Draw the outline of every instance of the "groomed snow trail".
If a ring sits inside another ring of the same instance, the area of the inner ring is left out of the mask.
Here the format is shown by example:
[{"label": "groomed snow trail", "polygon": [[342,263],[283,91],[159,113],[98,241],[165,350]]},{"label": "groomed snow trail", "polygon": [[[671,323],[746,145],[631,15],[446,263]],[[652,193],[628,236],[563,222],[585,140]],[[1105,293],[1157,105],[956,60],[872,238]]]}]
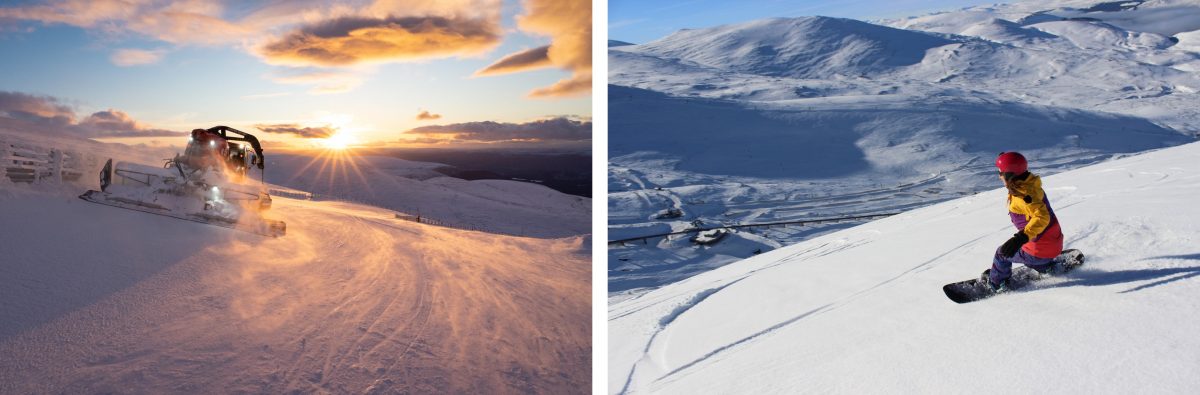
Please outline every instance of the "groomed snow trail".
[{"label": "groomed snow trail", "polygon": [[943,284],[976,276],[989,265],[994,250],[1014,232],[1005,212],[1004,191],[999,189],[934,205],[816,238],[725,266],[609,306],[609,390],[613,393],[1190,393],[1200,386],[1200,340],[1195,330],[1200,324],[1200,210],[1194,202],[1200,191],[1200,142],[1107,162],[1046,177],[1043,184],[1063,225],[1067,247],[1085,251],[1088,263],[1062,278],[1049,279],[1029,289],[970,304],[956,305],[941,293]]},{"label": "groomed snow trail", "polygon": [[586,237],[555,239],[518,238],[435,227],[390,219],[392,212],[354,204],[277,199],[268,216],[288,222],[287,236],[276,239],[83,202],[60,189],[5,185],[0,190],[0,334],[0,393],[576,393],[590,388],[590,258]]}]

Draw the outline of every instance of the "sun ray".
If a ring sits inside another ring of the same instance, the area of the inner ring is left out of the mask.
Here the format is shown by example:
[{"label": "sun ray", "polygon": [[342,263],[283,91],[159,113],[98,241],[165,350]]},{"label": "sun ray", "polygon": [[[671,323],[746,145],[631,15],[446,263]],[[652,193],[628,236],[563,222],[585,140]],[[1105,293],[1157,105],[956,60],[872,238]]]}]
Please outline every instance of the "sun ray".
[{"label": "sun ray", "polygon": [[306,172],[310,168],[323,158],[319,156],[313,156],[309,162],[298,171],[294,173],[288,181],[289,184]]},{"label": "sun ray", "polygon": [[[374,196],[375,193],[372,187],[372,184],[364,174],[361,168],[357,162],[355,155],[352,155],[347,152],[348,163],[351,168],[360,180],[370,196]],[[365,165],[369,166],[369,161]]]},{"label": "sun ray", "polygon": [[307,153],[311,158],[301,169],[290,177],[289,182],[299,179],[308,179],[307,184],[314,188],[323,188],[327,191],[331,191],[339,185],[346,184],[356,186],[349,189],[366,191],[372,197],[376,192],[370,176],[371,161],[361,159],[355,150],[355,146],[358,142],[356,135],[358,130],[349,125],[349,119],[331,117],[325,120],[337,131],[328,137],[310,140],[317,150]]}]

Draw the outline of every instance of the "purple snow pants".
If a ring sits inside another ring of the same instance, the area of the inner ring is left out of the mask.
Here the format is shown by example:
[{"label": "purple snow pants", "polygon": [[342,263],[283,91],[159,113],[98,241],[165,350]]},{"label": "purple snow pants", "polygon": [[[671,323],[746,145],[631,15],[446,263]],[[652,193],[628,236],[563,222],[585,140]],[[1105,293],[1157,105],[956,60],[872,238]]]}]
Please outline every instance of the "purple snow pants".
[{"label": "purple snow pants", "polygon": [[1022,249],[1017,252],[1013,257],[1003,257],[998,247],[994,256],[992,268],[989,273],[989,279],[993,284],[997,284],[1001,281],[1011,277],[1011,271],[1012,263],[1021,263],[1039,272],[1043,273],[1050,269],[1053,258],[1041,258],[1029,254]]}]

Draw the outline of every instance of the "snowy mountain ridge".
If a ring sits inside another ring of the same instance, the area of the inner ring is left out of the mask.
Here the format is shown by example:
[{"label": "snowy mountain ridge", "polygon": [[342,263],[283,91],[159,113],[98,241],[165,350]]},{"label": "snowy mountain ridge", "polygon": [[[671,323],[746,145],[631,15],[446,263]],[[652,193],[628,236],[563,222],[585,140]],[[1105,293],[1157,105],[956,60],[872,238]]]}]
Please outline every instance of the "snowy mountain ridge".
[{"label": "snowy mountain ridge", "polygon": [[821,17],[767,19],[710,28],[681,30],[661,39],[629,49],[618,47],[622,50],[680,60],[711,68],[759,75],[807,78],[876,74],[920,62],[928,49],[950,44],[950,40],[924,33],[900,30],[849,19]]}]

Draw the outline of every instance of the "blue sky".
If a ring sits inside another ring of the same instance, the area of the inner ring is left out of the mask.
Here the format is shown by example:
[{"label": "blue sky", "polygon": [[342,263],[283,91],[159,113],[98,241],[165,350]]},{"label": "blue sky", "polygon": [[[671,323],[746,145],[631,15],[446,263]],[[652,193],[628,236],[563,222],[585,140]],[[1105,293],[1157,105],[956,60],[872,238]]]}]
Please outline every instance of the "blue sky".
[{"label": "blue sky", "polygon": [[660,38],[680,29],[706,27],[771,17],[827,16],[850,18],[862,20],[916,16],[933,12],[957,9],[974,5],[993,4],[998,1],[962,0],[855,0],[836,1],[796,0],[753,0],[739,1],[717,0],[609,0],[609,38],[634,43],[644,43]]},{"label": "blue sky", "polygon": [[[538,61],[491,73],[482,72],[503,58],[544,46],[570,47],[567,33],[576,17],[563,17],[539,5],[562,0],[458,0],[434,2],[401,0],[281,1],[194,0],[183,2],[150,0],[139,9],[106,8],[113,0],[11,1],[0,4],[0,59],[4,59],[0,93],[70,106],[81,120],[94,112],[115,109],[146,128],[183,131],[223,124],[253,132],[256,125],[292,124],[301,127],[331,127],[351,134],[360,143],[396,142],[404,131],[423,126],[481,122],[524,123],[551,116],[591,117],[590,90],[552,88],[590,78],[590,61],[585,69],[565,51],[551,52]],[[477,43],[464,43],[427,33],[400,32],[421,40],[444,40],[440,53],[410,48],[372,54],[335,41],[365,34],[397,34],[388,30],[406,22],[399,17],[452,24],[475,23],[450,33],[480,34]],[[307,57],[303,51],[317,44],[288,39],[320,30],[346,29],[346,33],[312,33],[328,43],[324,48],[355,59]],[[171,19],[182,11],[204,23],[190,24]],[[280,134],[266,138],[296,144],[295,136]],[[417,120],[421,109],[441,116],[437,119]],[[572,4],[591,4],[580,0],[566,0]]]}]

